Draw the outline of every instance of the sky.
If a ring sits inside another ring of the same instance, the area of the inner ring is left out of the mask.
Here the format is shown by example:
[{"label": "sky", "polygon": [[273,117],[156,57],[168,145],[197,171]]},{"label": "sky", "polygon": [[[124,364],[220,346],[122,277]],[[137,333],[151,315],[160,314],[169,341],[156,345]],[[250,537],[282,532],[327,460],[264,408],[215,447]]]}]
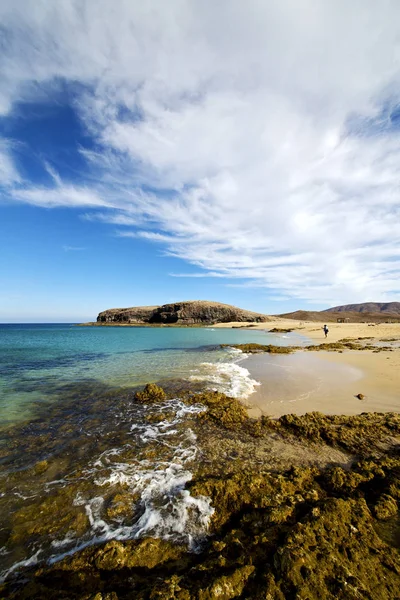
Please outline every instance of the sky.
[{"label": "sky", "polygon": [[190,0],[57,0],[1,0],[0,13],[0,322],[74,322],[92,320],[105,308],[157,304],[194,299],[217,300],[272,315],[302,308],[316,310],[359,301],[400,301],[400,5],[399,0],[280,0],[221,0],[217,2]]}]

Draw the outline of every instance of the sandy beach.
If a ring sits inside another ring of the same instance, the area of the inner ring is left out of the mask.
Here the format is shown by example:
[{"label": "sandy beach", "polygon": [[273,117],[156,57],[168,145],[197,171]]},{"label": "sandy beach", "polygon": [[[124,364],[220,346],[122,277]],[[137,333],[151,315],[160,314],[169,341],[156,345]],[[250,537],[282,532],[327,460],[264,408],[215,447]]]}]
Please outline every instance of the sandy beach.
[{"label": "sandy beach", "polygon": [[[252,416],[266,414],[276,417],[289,413],[304,414],[311,411],[319,411],[326,414],[341,414],[352,415],[364,412],[400,412],[400,323],[371,325],[366,323],[328,323],[329,332],[326,340],[323,329],[324,322],[301,322],[285,319],[277,319],[270,322],[257,324],[254,328],[268,330],[275,328],[294,330],[289,334],[277,333],[277,341],[280,335],[293,335],[293,345],[296,345],[297,334],[304,336],[310,340],[310,344],[321,344],[327,342],[336,342],[344,338],[355,340],[362,338],[370,338],[359,341],[374,345],[378,351],[371,350],[334,352],[317,351],[319,352],[300,351],[290,355],[252,355],[242,363],[250,372],[253,378],[262,383],[248,400],[249,411]],[[216,327],[242,327],[243,323],[216,324]],[[389,346],[391,350],[381,350],[382,346]],[[361,394],[365,397],[360,401],[357,394]]]}]

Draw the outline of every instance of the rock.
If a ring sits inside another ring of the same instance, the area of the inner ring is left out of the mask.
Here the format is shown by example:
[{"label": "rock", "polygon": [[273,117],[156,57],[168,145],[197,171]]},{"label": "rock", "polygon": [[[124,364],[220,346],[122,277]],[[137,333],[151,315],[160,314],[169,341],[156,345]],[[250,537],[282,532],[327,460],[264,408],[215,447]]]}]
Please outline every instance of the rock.
[{"label": "rock", "polygon": [[319,516],[296,524],[285,539],[285,544],[275,553],[274,564],[278,576],[276,578],[281,590],[286,594],[293,589],[301,590],[301,597],[325,599],[338,598],[348,599],[365,598],[379,598],[388,600],[393,596],[397,596],[400,579],[399,560],[396,552],[383,544],[373,529],[371,515],[364,499],[352,500],[330,498],[321,505]]},{"label": "rock", "polygon": [[355,396],[359,399],[362,400],[365,398],[365,395],[361,393],[359,393]]},{"label": "rock", "polygon": [[234,570],[232,574],[223,576],[216,579],[214,581],[210,586],[205,589],[200,589],[198,593],[198,600],[213,600],[217,598],[220,600],[229,600],[235,598],[240,597],[250,575],[254,572],[255,568],[253,565],[248,565]]},{"label": "rock", "polygon": [[286,346],[267,345],[255,343],[248,343],[246,344],[221,344],[221,347],[233,347],[238,349],[247,354],[248,353],[253,354],[258,353],[281,354],[290,354],[299,349],[299,347],[291,346]]},{"label": "rock", "polygon": [[164,390],[160,387],[153,383],[151,383],[146,385],[143,391],[136,392],[135,396],[135,400],[136,400],[144,404],[151,403],[161,402],[166,399],[166,395]]},{"label": "rock", "polygon": [[157,307],[137,307],[110,309],[100,312],[97,318],[97,324],[178,324],[185,325],[223,323],[228,322],[266,322],[270,320],[267,316],[254,312],[241,309],[233,306],[215,302],[205,301],[185,301],[180,303],[167,304]]},{"label": "rock", "polygon": [[237,399],[229,397],[222,393],[215,391],[209,391],[195,396],[196,402],[204,405],[209,409],[201,414],[200,418],[216,423],[228,429],[233,429],[239,427],[248,420],[247,410],[243,404]]},{"label": "rock", "polygon": [[390,518],[396,515],[398,511],[397,501],[391,496],[387,494],[382,494],[378,501],[374,507],[374,513],[377,519],[381,520],[385,520]]},{"label": "rock", "polygon": [[100,571],[113,571],[128,568],[141,568],[152,569],[167,562],[177,560],[187,551],[186,547],[156,538],[144,538],[146,539],[123,541],[112,540],[100,546],[87,548],[64,560],[56,564],[50,571],[57,571],[55,572],[68,571],[77,572],[95,568]]},{"label": "rock", "polygon": [[35,464],[34,468],[34,472],[36,475],[40,475],[42,474],[48,469],[49,465],[47,460],[43,460]]}]

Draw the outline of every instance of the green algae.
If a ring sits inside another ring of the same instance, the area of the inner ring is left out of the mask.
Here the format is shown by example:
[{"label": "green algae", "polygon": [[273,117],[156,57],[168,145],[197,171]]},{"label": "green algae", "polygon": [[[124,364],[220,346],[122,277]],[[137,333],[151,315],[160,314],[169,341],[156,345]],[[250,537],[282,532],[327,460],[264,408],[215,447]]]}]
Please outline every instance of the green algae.
[{"label": "green algae", "polygon": [[295,329],[291,328],[280,328],[276,327],[269,330],[269,333],[289,333],[293,331]]}]

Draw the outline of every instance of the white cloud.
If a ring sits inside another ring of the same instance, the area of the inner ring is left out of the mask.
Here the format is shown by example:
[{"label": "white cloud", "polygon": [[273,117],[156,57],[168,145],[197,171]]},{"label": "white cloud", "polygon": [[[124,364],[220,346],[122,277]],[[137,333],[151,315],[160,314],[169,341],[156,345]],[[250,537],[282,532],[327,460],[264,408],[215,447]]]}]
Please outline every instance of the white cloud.
[{"label": "white cloud", "polygon": [[13,160],[11,151],[12,145],[9,141],[0,139],[0,186],[8,187],[20,181],[20,177]]},{"label": "white cloud", "polygon": [[135,227],[119,235],[138,235],[165,245],[167,252],[199,266],[199,274],[249,280],[247,284],[279,291],[275,295],[328,303],[399,298],[400,294],[399,274],[400,210],[399,188],[400,140],[393,117],[400,102],[400,4],[395,0],[377,4],[374,0],[284,2],[226,0],[217,3],[174,0],[170,2],[93,1],[27,2],[2,2],[0,18],[10,37],[0,59],[2,74],[2,97],[0,107],[5,115],[17,100],[37,97],[43,86],[56,86],[58,77],[83,85],[76,93],[75,108],[96,142],[96,150],[81,149],[91,171],[91,184],[66,184],[48,167],[55,184],[52,189],[28,187],[13,190],[14,198],[41,206],[108,207],[97,217],[114,224]]},{"label": "white cloud", "polygon": [[26,189],[19,188],[12,191],[12,196],[17,200],[30,204],[46,208],[67,207],[106,207],[110,205],[95,192],[89,189],[76,187],[69,185],[62,185],[54,188],[34,187]]}]

